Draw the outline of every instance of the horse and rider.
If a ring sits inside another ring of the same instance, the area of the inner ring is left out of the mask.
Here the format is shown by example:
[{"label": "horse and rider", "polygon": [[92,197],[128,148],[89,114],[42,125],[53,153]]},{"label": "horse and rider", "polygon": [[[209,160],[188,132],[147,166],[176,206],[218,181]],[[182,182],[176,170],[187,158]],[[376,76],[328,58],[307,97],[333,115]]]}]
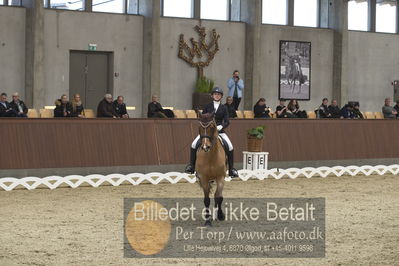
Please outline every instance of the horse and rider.
[{"label": "horse and rider", "polygon": [[[211,226],[212,217],[209,209],[210,203],[211,182],[215,182],[217,187],[214,195],[215,205],[218,209],[217,214],[217,219],[223,221],[225,216],[222,210],[224,180],[226,175],[227,166],[228,165],[228,174],[232,177],[238,177],[238,173],[233,164],[233,146],[225,131],[229,124],[228,108],[220,102],[223,96],[223,90],[217,87],[212,90],[211,94],[213,101],[207,105],[199,116],[199,135],[192,141],[190,156],[190,163],[186,167],[185,172],[192,174],[196,173],[200,185],[203,190],[204,196],[204,203],[206,212],[205,217],[205,226]],[[227,165],[226,164],[226,154],[227,156]]]}]

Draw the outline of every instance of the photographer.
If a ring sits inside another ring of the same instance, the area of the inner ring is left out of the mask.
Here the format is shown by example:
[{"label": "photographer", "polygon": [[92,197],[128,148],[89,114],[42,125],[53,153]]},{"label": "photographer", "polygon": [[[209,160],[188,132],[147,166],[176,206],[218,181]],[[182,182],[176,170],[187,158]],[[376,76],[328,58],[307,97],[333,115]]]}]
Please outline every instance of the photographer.
[{"label": "photographer", "polygon": [[270,118],[270,114],[269,114],[271,110],[270,108],[266,106],[266,101],[264,98],[260,98],[254,106],[253,111],[254,109],[254,117],[257,118]]},{"label": "photographer", "polygon": [[244,83],[242,79],[240,79],[238,70],[234,70],[232,78],[229,79],[227,83],[227,86],[229,90],[228,96],[234,97],[233,98],[233,105],[235,108],[235,110],[238,110],[239,105],[241,101],[242,95],[242,91],[244,88]]}]

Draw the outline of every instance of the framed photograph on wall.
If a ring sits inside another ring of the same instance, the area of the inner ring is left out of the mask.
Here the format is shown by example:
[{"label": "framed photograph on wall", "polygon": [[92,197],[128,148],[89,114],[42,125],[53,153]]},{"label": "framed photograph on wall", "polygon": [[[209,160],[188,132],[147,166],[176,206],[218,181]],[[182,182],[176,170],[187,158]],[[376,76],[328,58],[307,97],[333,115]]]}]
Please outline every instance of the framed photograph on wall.
[{"label": "framed photograph on wall", "polygon": [[292,99],[303,100],[310,100],[311,74],[311,42],[303,42],[280,40],[280,49],[279,80],[279,99],[284,99],[288,100]]}]

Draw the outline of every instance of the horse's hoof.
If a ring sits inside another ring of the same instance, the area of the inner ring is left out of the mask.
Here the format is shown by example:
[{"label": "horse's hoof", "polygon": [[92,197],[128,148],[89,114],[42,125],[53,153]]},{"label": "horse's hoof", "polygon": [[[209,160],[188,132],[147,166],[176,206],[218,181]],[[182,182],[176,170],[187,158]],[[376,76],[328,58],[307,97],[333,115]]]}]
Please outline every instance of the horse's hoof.
[{"label": "horse's hoof", "polygon": [[225,214],[222,212],[218,212],[218,213],[217,217],[219,221],[224,221],[225,219]]},{"label": "horse's hoof", "polygon": [[212,226],[212,224],[210,220],[206,220],[205,225],[205,226],[210,227]]}]

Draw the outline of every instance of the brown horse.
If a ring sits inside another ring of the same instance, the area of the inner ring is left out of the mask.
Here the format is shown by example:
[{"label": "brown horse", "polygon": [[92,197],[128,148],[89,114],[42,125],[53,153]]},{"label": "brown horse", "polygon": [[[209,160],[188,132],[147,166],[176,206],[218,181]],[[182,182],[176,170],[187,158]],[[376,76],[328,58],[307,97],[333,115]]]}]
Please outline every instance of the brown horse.
[{"label": "brown horse", "polygon": [[214,113],[210,114],[200,114],[200,122],[199,131],[201,146],[197,153],[197,158],[195,168],[200,185],[204,193],[204,204],[206,209],[205,222],[205,226],[211,226],[212,222],[211,223],[212,216],[209,209],[210,203],[211,182],[215,180],[217,186],[214,197],[215,197],[215,205],[218,209],[217,216],[218,220],[223,221],[225,216],[222,210],[223,195],[222,195],[227,168],[226,163],[226,155],[223,147],[218,138],[218,132],[214,118]]}]

